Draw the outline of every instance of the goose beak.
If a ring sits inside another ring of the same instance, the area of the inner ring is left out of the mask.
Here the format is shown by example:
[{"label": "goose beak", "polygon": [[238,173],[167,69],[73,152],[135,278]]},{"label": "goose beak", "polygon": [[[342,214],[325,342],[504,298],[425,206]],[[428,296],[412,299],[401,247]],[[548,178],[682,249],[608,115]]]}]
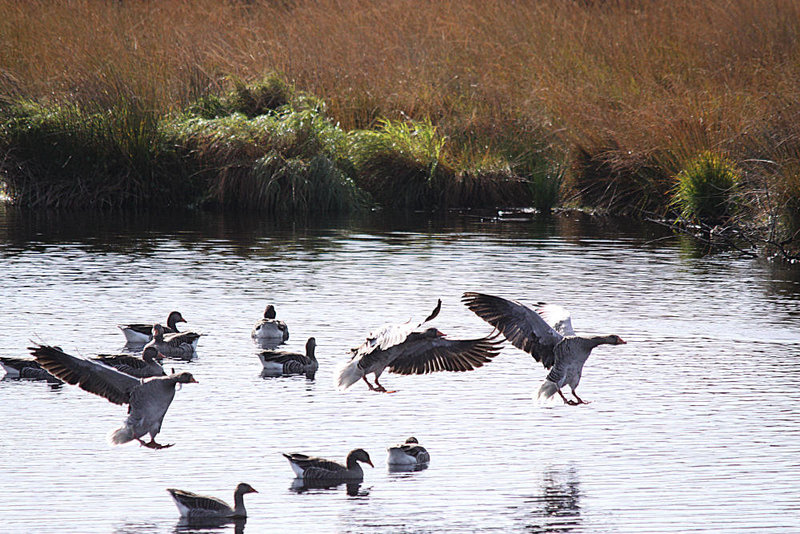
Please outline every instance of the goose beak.
[{"label": "goose beak", "polygon": [[623,340],[620,337],[619,339],[619,343],[617,344],[627,344],[627,342]]},{"label": "goose beak", "polygon": [[374,467],[373,463],[369,460],[367,460],[367,462],[373,469]]},{"label": "goose beak", "polygon": [[190,381],[190,383],[199,383],[196,379],[195,380],[193,376]]}]

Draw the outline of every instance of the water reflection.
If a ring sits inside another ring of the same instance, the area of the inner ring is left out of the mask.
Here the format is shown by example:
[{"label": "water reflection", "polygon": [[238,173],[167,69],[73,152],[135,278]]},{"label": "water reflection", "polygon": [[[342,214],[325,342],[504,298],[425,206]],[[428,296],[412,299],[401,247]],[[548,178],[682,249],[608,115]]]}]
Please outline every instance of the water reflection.
[{"label": "water reflection", "polygon": [[423,464],[410,464],[406,465],[400,464],[388,464],[388,473],[411,473],[419,471],[423,471],[429,467],[428,462]]},{"label": "water reflection", "polygon": [[577,471],[571,467],[565,470],[553,469],[543,472],[541,486],[538,493],[524,498],[524,512],[525,531],[535,533],[565,533],[573,531],[581,526],[581,510],[580,501],[582,496]]},{"label": "water reflection", "polygon": [[244,533],[247,519],[217,518],[181,518],[176,525],[173,532],[183,534],[208,534],[222,532],[230,532],[232,527],[234,534],[240,534]]},{"label": "water reflection", "polygon": [[340,486],[345,485],[345,490],[347,495],[353,497],[363,497],[369,495],[369,489],[361,489],[361,483],[348,483],[344,481],[326,481],[322,480],[316,481],[307,481],[300,478],[295,478],[292,482],[289,489],[294,492],[300,494],[309,492],[311,490],[337,490]]}]

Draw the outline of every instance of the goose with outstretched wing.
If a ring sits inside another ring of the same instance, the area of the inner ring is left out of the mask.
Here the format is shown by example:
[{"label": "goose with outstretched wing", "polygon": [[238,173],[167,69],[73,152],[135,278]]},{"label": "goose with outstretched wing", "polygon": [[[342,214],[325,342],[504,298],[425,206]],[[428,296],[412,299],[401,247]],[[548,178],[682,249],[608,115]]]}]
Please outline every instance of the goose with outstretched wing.
[{"label": "goose with outstretched wing", "polygon": [[[617,335],[597,336],[577,336],[573,329],[569,312],[560,306],[539,303],[536,311],[518,302],[491,295],[471,292],[466,292],[461,299],[467,307],[498,330],[510,342],[516,347],[532,355],[534,359],[550,371],[537,396],[546,399],[558,392],[565,403],[573,405],[588,403],[580,398],[575,391],[580,381],[583,367],[593,348],[603,344],[619,345],[627,343]],[[576,400],[568,400],[561,390],[565,385],[569,385]]]},{"label": "goose with outstretched wing", "polygon": [[[155,437],[160,431],[164,417],[174,397],[176,385],[197,382],[189,372],[183,372],[166,376],[143,379],[136,378],[102,363],[70,355],[57,348],[45,345],[38,345],[29,348],[36,361],[45,369],[58,378],[70,384],[77,385],[82,389],[105,398],[115,404],[129,404],[128,415],[122,427],[112,432],[110,436],[111,443],[122,444],[136,439],[144,446],[156,449],[165,448],[172,445],[161,445],[155,442]],[[148,433],[151,441],[145,443],[141,438]]]},{"label": "goose with outstretched wing", "polygon": [[[436,308],[422,323],[387,324],[369,335],[363,344],[351,350],[352,354],[351,360],[339,371],[338,384],[341,389],[346,389],[361,378],[372,391],[388,392],[378,381],[384,370],[398,374],[410,375],[442,371],[469,371],[482,366],[499,354],[501,342],[489,337],[467,340],[448,340],[443,333],[435,328],[419,328],[424,324],[437,316],[441,307],[440,299]],[[367,380],[366,375],[371,373],[374,375],[375,387]]]}]

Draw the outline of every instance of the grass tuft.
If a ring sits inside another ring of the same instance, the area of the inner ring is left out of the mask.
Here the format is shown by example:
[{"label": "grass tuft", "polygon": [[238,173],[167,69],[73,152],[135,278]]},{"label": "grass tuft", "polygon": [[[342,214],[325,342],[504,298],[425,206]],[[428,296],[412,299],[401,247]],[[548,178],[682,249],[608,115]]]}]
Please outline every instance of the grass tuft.
[{"label": "grass tuft", "polygon": [[739,206],[739,191],[741,180],[740,173],[729,159],[717,153],[706,151],[691,160],[677,176],[673,196],[672,205],[685,220],[692,222],[700,222],[710,225],[724,224],[736,214]]}]

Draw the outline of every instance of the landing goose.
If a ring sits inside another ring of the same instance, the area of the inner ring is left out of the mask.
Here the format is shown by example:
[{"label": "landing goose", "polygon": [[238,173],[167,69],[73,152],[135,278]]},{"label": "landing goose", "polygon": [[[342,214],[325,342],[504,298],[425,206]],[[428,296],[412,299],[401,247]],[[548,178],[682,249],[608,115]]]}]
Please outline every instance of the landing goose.
[{"label": "landing goose", "polygon": [[[152,330],[153,324],[135,323],[130,324],[122,324],[118,326],[122,331],[126,338],[127,343],[134,344],[144,344],[149,342],[152,338]],[[172,311],[168,316],[164,333],[178,333],[177,322],[186,322],[179,311]]]},{"label": "landing goose", "polygon": [[178,489],[171,488],[167,489],[175,502],[181,516],[190,519],[204,519],[229,518],[234,519],[247,517],[243,499],[246,493],[258,493],[253,487],[246,483],[239,483],[234,493],[234,505],[233,509],[223,501],[214,497],[204,496]]},{"label": "landing goose", "polygon": [[[626,344],[618,335],[596,336],[577,336],[573,329],[569,312],[560,306],[540,304],[536,311],[518,302],[486,294],[468,292],[463,295],[462,300],[468,308],[497,329],[516,347],[531,354],[534,359],[550,371],[538,394],[539,398],[547,399],[556,393],[560,395],[564,402],[571,405],[586,404],[575,392],[580,380],[583,367],[593,348],[603,344],[617,345]],[[569,384],[576,400],[568,400],[560,389]]]},{"label": "landing goose", "polygon": [[[345,390],[361,378],[372,391],[388,392],[377,380],[387,367],[390,372],[407,375],[443,371],[468,371],[479,367],[488,362],[499,353],[501,342],[489,337],[469,340],[454,340],[446,339],[444,334],[435,328],[419,329],[422,325],[436,317],[441,309],[441,299],[436,308],[422,323],[387,324],[370,334],[362,345],[351,350],[352,358],[339,372],[338,387]],[[369,383],[365,376],[372,372],[375,377],[375,386]]]},{"label": "landing goose", "polygon": [[[165,415],[174,396],[176,384],[197,383],[190,373],[184,372],[167,376],[138,379],[99,362],[73,356],[51,346],[39,345],[29,348],[34,357],[45,369],[58,378],[70,384],[77,385],[86,391],[99,395],[116,404],[129,404],[128,415],[122,427],[112,432],[110,439],[113,444],[122,444],[136,439],[144,446],[156,449],[165,448],[172,445],[161,445],[155,442],[155,437],[159,432]],[[140,438],[147,434],[152,438],[147,444]]]},{"label": "landing goose", "polygon": [[41,380],[49,382],[53,384],[62,384],[62,381],[58,379],[41,367],[41,365],[34,360],[25,358],[0,357],[0,365],[5,370],[7,378],[16,379]]},{"label": "landing goose", "polygon": [[430,461],[430,457],[428,452],[424,447],[420,446],[418,440],[412,436],[407,439],[404,443],[388,448],[388,454],[387,463],[391,466],[404,466],[409,467],[427,465]]},{"label": "landing goose", "polygon": [[276,319],[276,312],[274,306],[271,304],[266,307],[263,318],[258,321],[254,326],[251,335],[255,340],[260,341],[273,342],[278,343],[287,341],[289,337],[289,333],[288,328],[284,322]]},{"label": "landing goose", "polygon": [[158,361],[159,354],[155,347],[150,346],[145,348],[141,359],[131,355],[101,355],[91,358],[91,359],[112,367],[126,374],[139,378],[147,378],[157,376],[166,376],[164,369]]},{"label": "landing goose", "polygon": [[315,374],[318,369],[318,362],[315,356],[315,352],[316,342],[314,337],[310,337],[306,344],[306,354],[295,353],[286,351],[267,350],[263,351],[258,355],[266,374],[304,374],[309,378],[313,379]]},{"label": "landing goose", "polygon": [[354,449],[347,456],[345,465],[329,460],[298,453],[283,454],[289,461],[291,466],[297,477],[309,481],[359,481],[363,479],[363,471],[358,462],[366,463],[374,467],[368,453],[362,449]]},{"label": "landing goose", "polygon": [[152,328],[153,339],[144,348],[154,347],[162,357],[168,357],[184,359],[191,359],[195,352],[198,341],[202,334],[191,332],[182,332],[170,334],[166,334],[163,326],[157,323]]}]

